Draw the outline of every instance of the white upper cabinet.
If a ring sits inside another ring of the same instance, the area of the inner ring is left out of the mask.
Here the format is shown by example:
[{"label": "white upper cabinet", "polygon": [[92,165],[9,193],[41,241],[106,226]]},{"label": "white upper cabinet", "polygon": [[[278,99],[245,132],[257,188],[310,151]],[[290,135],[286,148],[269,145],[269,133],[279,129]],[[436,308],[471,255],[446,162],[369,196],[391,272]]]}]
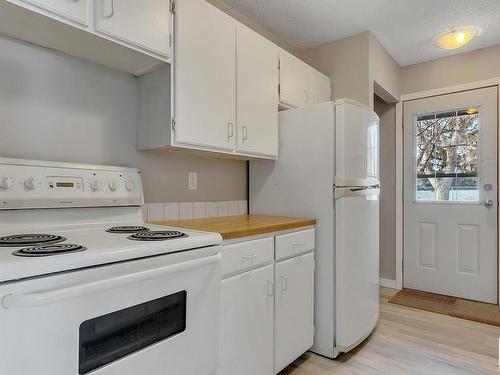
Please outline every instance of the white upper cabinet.
[{"label": "white upper cabinet", "polygon": [[170,23],[171,17],[168,0],[144,0],[140,1],[128,0],[1,0],[0,5],[0,34],[62,52],[68,55],[87,60],[138,76],[142,75],[170,61]]},{"label": "white upper cabinet", "polygon": [[204,0],[183,0],[176,3],[174,38],[174,60],[173,64],[174,80],[173,90],[174,100],[174,146],[194,146],[198,148],[216,151],[232,151],[236,149],[236,120],[235,116],[236,86],[236,26],[234,20]]},{"label": "white upper cabinet", "polygon": [[[97,0],[97,6],[95,12],[95,29],[99,34],[103,34],[121,43],[130,44],[146,51],[169,58],[170,52],[169,38],[170,32],[170,9],[168,0]],[[59,1],[58,2],[67,4],[72,3],[69,1]],[[82,0],[72,0],[79,3]]]},{"label": "white upper cabinet", "polygon": [[317,71],[299,59],[284,50],[280,50],[280,103],[286,107],[302,107],[308,105],[329,101],[331,95],[330,78]]},{"label": "white upper cabinet", "polygon": [[309,77],[310,75],[309,84],[309,90],[310,94],[309,97],[311,104],[323,103],[331,100],[331,83],[329,77],[325,75],[310,67]]},{"label": "white upper cabinet", "polygon": [[286,106],[293,107],[301,107],[307,105],[309,102],[309,74],[310,68],[300,60],[284,50],[281,50],[280,55],[280,102]]},{"label": "white upper cabinet", "polygon": [[278,66],[279,60],[278,51],[272,43],[243,25],[239,25],[237,33],[237,140],[238,151],[247,154],[276,157],[278,152],[278,103],[279,99],[278,92],[279,75]]},{"label": "white upper cabinet", "polygon": [[89,0],[24,0],[20,0],[11,2],[16,3],[31,5],[41,10],[62,18],[68,21],[75,22],[84,26],[89,26]]}]

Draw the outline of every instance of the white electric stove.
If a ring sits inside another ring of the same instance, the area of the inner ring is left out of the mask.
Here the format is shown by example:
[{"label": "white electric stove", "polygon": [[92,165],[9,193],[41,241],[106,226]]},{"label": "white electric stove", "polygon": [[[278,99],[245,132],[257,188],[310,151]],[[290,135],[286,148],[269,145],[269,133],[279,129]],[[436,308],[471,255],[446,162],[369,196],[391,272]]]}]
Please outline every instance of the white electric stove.
[{"label": "white electric stove", "polygon": [[0,159],[0,332],[1,374],[71,375],[92,373],[98,375],[155,375],[161,373],[176,375],[209,375],[216,371],[218,364],[220,277],[220,235],[144,224],[141,207],[143,199],[140,175],[137,170],[128,168],[8,159]]}]

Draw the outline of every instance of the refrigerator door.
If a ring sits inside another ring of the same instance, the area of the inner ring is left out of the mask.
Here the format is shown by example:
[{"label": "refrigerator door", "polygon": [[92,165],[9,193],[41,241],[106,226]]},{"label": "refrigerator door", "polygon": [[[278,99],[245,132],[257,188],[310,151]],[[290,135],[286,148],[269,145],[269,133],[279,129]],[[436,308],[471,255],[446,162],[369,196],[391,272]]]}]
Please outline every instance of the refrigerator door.
[{"label": "refrigerator door", "polygon": [[370,334],[377,324],[379,312],[379,189],[372,189],[335,189],[336,280],[335,352],[347,352],[362,342]]},{"label": "refrigerator door", "polygon": [[377,115],[367,107],[362,104],[350,99],[343,99],[336,102],[335,110],[336,124],[336,170],[335,185],[340,186],[368,186],[377,185],[379,180],[378,140],[379,124],[379,119]]}]

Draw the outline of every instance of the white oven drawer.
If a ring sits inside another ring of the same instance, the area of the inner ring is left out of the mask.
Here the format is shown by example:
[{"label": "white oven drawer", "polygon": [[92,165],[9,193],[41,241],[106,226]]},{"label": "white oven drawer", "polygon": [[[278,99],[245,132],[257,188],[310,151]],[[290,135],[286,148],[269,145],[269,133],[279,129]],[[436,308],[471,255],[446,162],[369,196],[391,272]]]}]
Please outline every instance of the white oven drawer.
[{"label": "white oven drawer", "polygon": [[273,262],[274,256],[274,242],[272,237],[270,238],[266,238],[242,242],[240,243],[223,246],[222,251],[222,271],[223,277],[225,277],[239,273],[263,265]]},{"label": "white oven drawer", "polygon": [[[0,351],[3,359],[0,363],[0,374],[74,375],[81,374],[104,375],[154,375],[165,373],[176,375],[210,375],[218,368],[219,347],[215,344],[219,339],[220,291],[220,247],[210,247],[126,262],[0,285],[2,304],[0,308]],[[196,362],[191,359],[196,352]]]},{"label": "white oven drawer", "polygon": [[287,234],[281,235],[276,236],[276,260],[278,260],[290,257],[308,252],[314,250],[315,244],[315,233],[314,229],[307,229],[309,230],[304,230]]}]

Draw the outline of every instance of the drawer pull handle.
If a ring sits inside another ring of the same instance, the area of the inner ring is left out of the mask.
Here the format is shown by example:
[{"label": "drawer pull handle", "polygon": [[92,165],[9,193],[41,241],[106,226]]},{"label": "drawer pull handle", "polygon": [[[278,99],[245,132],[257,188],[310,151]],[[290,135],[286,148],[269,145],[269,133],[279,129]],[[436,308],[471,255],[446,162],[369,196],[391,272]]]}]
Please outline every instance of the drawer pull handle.
[{"label": "drawer pull handle", "polygon": [[305,244],[305,242],[301,242],[303,243],[299,243],[293,244],[293,249],[295,252],[300,251],[304,248]]},{"label": "drawer pull handle", "polygon": [[288,290],[287,279],[285,276],[281,276],[281,290],[284,291]]},{"label": "drawer pull handle", "polygon": [[254,254],[250,255],[242,256],[242,260],[252,260],[256,258],[257,256],[257,254]]},{"label": "drawer pull handle", "polygon": [[270,280],[268,280],[267,283],[267,295],[268,297],[272,297],[274,294],[274,282]]}]

